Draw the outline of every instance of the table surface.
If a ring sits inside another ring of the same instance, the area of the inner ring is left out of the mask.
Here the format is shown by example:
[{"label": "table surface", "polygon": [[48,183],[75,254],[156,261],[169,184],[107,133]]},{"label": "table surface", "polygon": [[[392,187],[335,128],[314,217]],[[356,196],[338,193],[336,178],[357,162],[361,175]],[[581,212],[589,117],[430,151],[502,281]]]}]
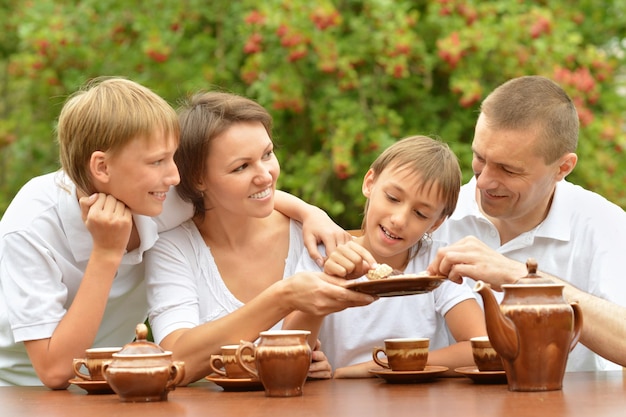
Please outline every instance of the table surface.
[{"label": "table surface", "polygon": [[347,380],[319,380],[306,382],[302,397],[278,398],[267,398],[262,391],[238,392],[226,392],[220,387],[208,381],[188,387],[180,387],[169,393],[168,401],[148,403],[122,403],[115,394],[102,395],[90,394],[73,385],[67,390],[53,391],[43,387],[0,387],[0,413],[3,417],[24,416],[87,416],[91,417],[112,416],[156,417],[161,416],[253,416],[257,417],[300,416],[435,416],[439,417],[540,416],[597,417],[626,415],[626,373],[615,371],[566,373],[562,390],[543,392],[510,392],[505,384],[477,384],[467,378],[441,378],[428,382],[408,384],[390,384],[378,378]]}]

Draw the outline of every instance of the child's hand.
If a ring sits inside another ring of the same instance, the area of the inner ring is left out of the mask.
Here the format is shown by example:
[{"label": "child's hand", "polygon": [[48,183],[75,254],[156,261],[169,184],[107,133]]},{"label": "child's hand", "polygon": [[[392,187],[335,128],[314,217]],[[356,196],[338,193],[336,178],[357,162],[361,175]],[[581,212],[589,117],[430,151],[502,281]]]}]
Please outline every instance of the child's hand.
[{"label": "child's hand", "polygon": [[372,255],[362,246],[354,241],[351,241],[337,247],[329,256],[324,265],[324,272],[329,275],[351,279],[357,278],[363,276],[376,262]]},{"label": "child's hand", "polygon": [[351,235],[346,231],[333,222],[326,212],[315,207],[302,224],[302,231],[305,246],[311,258],[321,267],[324,265],[324,259],[318,249],[318,243],[322,243],[325,247],[327,254],[335,250],[337,246],[347,242],[351,240]]},{"label": "child's hand", "polygon": [[83,220],[92,237],[94,246],[94,250],[98,249],[117,253],[123,255],[129,241],[133,223],[131,212],[125,204],[114,197],[103,193],[97,193],[90,196],[80,198],[79,203]]},{"label": "child's hand", "polygon": [[326,356],[322,350],[321,352],[321,343],[319,339],[316,342],[315,347],[312,352],[312,361],[309,370],[308,374],[308,378],[313,379],[330,379],[332,376],[332,369],[330,364]]}]

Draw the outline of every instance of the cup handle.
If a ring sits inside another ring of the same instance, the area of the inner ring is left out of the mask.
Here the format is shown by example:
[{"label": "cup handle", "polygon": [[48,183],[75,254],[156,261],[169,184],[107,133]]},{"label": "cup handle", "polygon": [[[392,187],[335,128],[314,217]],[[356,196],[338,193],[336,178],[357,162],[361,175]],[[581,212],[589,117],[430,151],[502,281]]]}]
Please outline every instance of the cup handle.
[{"label": "cup handle", "polygon": [[254,356],[255,350],[255,346],[252,342],[242,341],[237,349],[236,354],[237,361],[239,362],[240,366],[252,375],[257,378],[259,377],[258,371],[243,360],[242,356],[244,351],[249,350]]},{"label": "cup handle", "polygon": [[373,350],[372,354],[374,362],[380,366],[384,368],[390,369],[390,367],[387,361],[383,361],[379,359],[378,355],[380,352],[385,353],[385,350],[381,347],[375,347]]},{"label": "cup handle", "polygon": [[220,375],[225,377],[226,376],[226,372],[222,369],[224,366],[223,360],[221,355],[211,355],[209,363],[211,369],[216,373]]},{"label": "cup handle", "polygon": [[184,366],[184,362],[180,361],[173,361],[170,367],[170,376],[168,380],[166,387],[166,392],[169,391],[174,390],[177,385],[181,382],[184,377],[185,373]]},{"label": "cup handle", "polygon": [[91,376],[90,375],[85,373],[81,370],[82,366],[86,366],[86,362],[84,358],[79,358],[81,359],[73,359],[73,365],[74,371],[76,375],[77,376],[85,380],[91,380]]}]

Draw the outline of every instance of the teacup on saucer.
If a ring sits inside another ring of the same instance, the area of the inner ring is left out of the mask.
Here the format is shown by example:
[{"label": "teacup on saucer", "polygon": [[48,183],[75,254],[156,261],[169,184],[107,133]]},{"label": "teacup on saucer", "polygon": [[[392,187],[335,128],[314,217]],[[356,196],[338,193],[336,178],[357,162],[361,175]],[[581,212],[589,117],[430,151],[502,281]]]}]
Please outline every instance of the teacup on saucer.
[{"label": "teacup on saucer", "polygon": [[474,337],[470,339],[473,357],[476,367],[481,371],[504,371],[503,362],[500,356],[492,346],[488,337],[489,336],[482,336],[478,337]]}]

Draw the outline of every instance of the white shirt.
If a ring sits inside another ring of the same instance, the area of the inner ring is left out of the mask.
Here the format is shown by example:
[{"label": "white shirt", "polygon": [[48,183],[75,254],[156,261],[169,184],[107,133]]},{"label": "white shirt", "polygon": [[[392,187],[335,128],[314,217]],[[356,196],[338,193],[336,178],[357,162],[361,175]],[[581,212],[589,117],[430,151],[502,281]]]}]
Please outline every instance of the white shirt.
[{"label": "white shirt", "polygon": [[[456,211],[435,233],[434,237],[454,243],[467,235],[473,235],[495,250],[511,259],[525,263],[529,257],[537,259],[539,270],[565,280],[582,290],[626,307],[626,281],[624,277],[624,250],[626,246],[626,211],[597,194],[565,181],[560,181],[557,185],[550,210],[546,218],[538,227],[521,235],[501,246],[499,233],[495,227],[480,211],[475,198],[476,180],[473,179],[462,187]],[[567,367],[567,371],[609,370],[622,368],[597,355],[579,343],[570,354]],[[475,281],[465,278],[466,282],[472,287]],[[496,292],[497,299],[501,300],[503,294]]]},{"label": "white shirt", "polygon": [[[92,248],[92,237],[83,223],[74,185],[61,171],[33,178],[18,192],[0,221],[0,288],[3,297],[0,306],[0,385],[43,385],[36,375],[22,341],[50,338],[72,303],[81,282]],[[135,215],[134,220],[140,235],[140,247],[125,255],[112,285],[106,310],[93,345],[97,347],[121,346],[133,340],[136,325],[146,320],[147,308],[144,282],[143,254],[158,238],[156,223],[149,217]]]},{"label": "white shirt", "polygon": [[[450,345],[449,333],[444,317],[449,310],[462,301],[475,298],[473,292],[466,286],[444,281],[436,290],[425,294],[391,297],[383,297],[366,306],[350,308],[329,315],[324,319],[319,336],[323,350],[334,369],[372,360],[372,351],[375,346],[384,347],[384,340],[388,338],[415,337],[430,337],[429,351]],[[430,245],[425,245],[405,269],[405,273],[418,273],[423,271],[427,266],[439,247],[444,245],[440,242],[434,242]],[[321,270],[309,256],[301,256],[297,271]],[[365,276],[358,280],[368,280]],[[320,246],[320,252],[325,250]]]},{"label": "white shirt", "polygon": [[[218,319],[245,305],[234,296],[224,284],[210,249],[205,243],[193,221],[189,220],[178,227],[161,234],[159,241],[146,256],[146,278],[148,286],[148,298],[150,306],[149,318],[155,342],[159,343],[172,331],[183,328],[192,328],[200,324]],[[304,247],[301,225],[291,219],[290,226],[290,236],[288,256],[285,260],[284,278],[293,275],[299,257]],[[273,327],[281,328],[281,321]],[[247,279],[254,280],[253,275]]]},{"label": "white shirt", "polygon": [[157,224],[159,232],[162,232],[173,229],[181,224],[185,221],[191,219],[194,213],[194,208],[192,204],[182,200],[177,191],[176,187],[170,187],[170,189],[167,193],[166,199],[163,205],[162,213],[154,219]]}]

